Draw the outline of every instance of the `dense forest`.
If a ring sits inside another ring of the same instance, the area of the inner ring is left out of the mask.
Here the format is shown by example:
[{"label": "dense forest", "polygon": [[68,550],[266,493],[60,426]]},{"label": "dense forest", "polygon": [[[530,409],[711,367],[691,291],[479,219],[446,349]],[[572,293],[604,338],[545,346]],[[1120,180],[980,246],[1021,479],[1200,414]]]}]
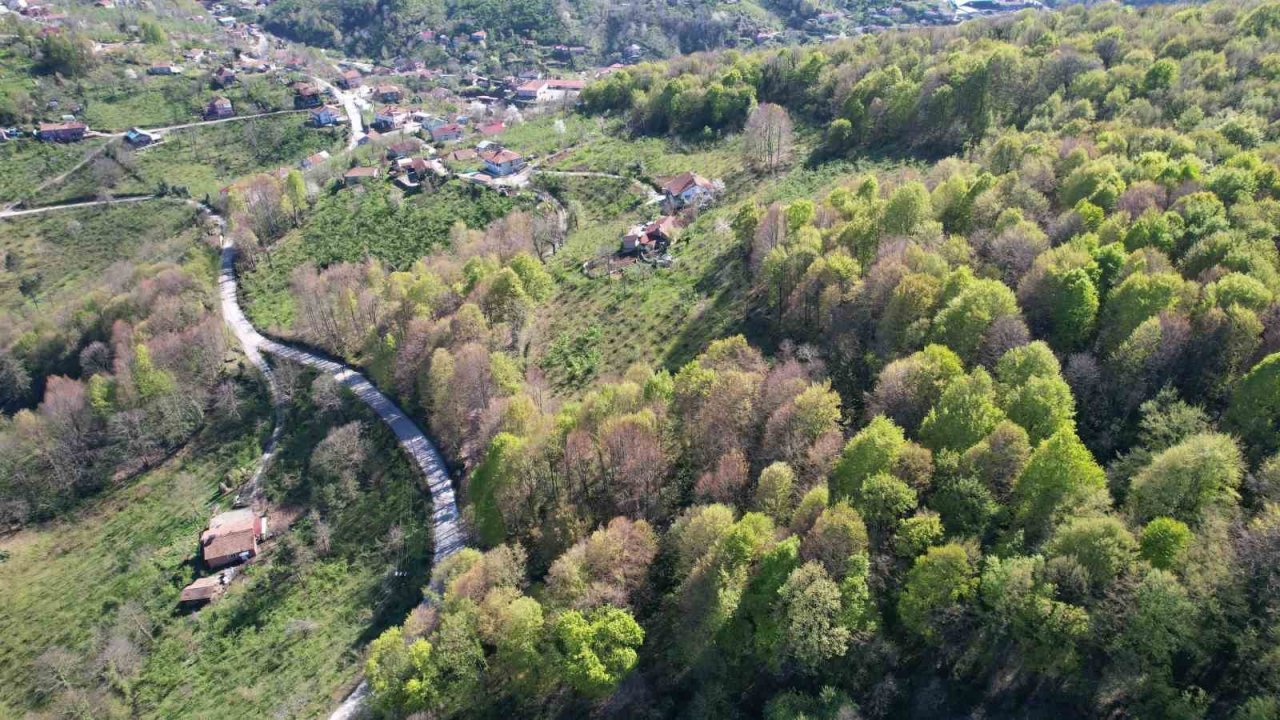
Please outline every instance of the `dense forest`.
[{"label": "dense forest", "polygon": [[807,165],[873,158],[876,163],[804,197],[768,204],[741,190],[719,216],[688,231],[729,236],[751,285],[746,325],[763,346],[728,336],[677,367],[638,367],[567,394],[542,380],[537,363],[572,361],[572,348],[529,360],[526,330],[556,285],[531,254],[546,229],[522,212],[481,230],[452,232],[450,253],[388,268],[377,259],[296,270],[297,335],[367,365],[378,382],[424,415],[446,452],[465,472],[466,511],[479,545],[436,569],[444,594],[372,644],[367,669],[378,711],[390,715],[573,716],[595,711],[632,717],[1074,716],[1275,718],[1280,711],[1280,282],[1279,4],[1216,4],[1135,9],[1114,5],[1025,14],[947,29],[888,33],[810,49],[699,55],[622,70],[586,89],[583,112],[625,118],[630,133],[709,143],[732,137],[767,107],[809,135]]},{"label": "dense forest", "polygon": [[[363,660],[374,717],[888,718],[919,717],[1280,718],[1280,2],[1150,6],[1103,4],[877,34],[817,46],[710,52],[624,68],[586,86],[572,122],[604,149],[564,148],[577,177],[544,184],[564,207],[448,183],[410,198],[378,187],[309,186],[299,171],[241,178],[218,205],[239,248],[250,316],[265,329],[348,360],[424,424],[456,472],[471,545],[432,569],[426,604],[414,604],[427,573],[424,505],[390,439],[331,382],[283,366],[293,430],[265,487],[271,500],[307,510],[249,587],[180,629],[144,639],[122,608],[88,608],[108,623],[49,658],[15,642],[19,683],[50,675],[33,707],[104,698],[158,715],[207,710],[218,676],[183,677],[198,641],[217,649],[220,672],[241,672],[249,650],[297,676],[342,653],[342,666]],[[0,521],[45,520],[155,464],[237,413],[244,383],[214,313],[211,254],[82,269],[91,292],[60,297],[44,285],[59,269],[33,240],[6,254],[5,291],[23,311],[0,325]],[[578,31],[607,48],[631,34],[572,24],[591,13],[546,2],[392,4],[282,0],[267,9],[268,26],[307,42],[390,57],[424,26],[557,42]],[[654,146],[716,179],[716,198],[682,215],[672,265],[584,279],[581,262],[653,208],[618,199],[657,175]],[[661,298],[674,332],[715,339],[649,363],[605,362],[599,337],[627,333],[637,289],[698,269],[688,291]],[[588,295],[606,310],[580,335],[544,323]],[[149,618],[166,617],[181,573],[174,562],[155,566]],[[305,716],[329,690],[311,688],[292,711],[257,684],[252,709]],[[74,248],[98,248],[102,227],[64,226]],[[707,9],[676,2],[649,33]],[[118,674],[117,636],[147,653]],[[714,34],[696,24],[698,37],[671,50],[715,47]],[[335,586],[359,612],[321,608]],[[22,617],[35,613],[48,589],[34,582]],[[274,652],[311,641],[295,663]],[[713,175],[688,158],[722,162]]]}]

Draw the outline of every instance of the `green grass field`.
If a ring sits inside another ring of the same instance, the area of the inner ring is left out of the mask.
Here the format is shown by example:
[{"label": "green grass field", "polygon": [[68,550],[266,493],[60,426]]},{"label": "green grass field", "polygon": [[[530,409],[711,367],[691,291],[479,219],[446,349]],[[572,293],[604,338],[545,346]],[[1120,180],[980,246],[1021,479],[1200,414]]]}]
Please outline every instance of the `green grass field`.
[{"label": "green grass field", "polygon": [[72,144],[42,143],[26,138],[0,143],[0,205],[21,200],[44,200],[44,194],[34,195],[36,187],[44,180],[54,178],[74,167],[91,154],[100,149],[106,140],[93,140]]},{"label": "green grass field", "polygon": [[33,312],[48,313],[68,300],[85,298],[91,289],[108,278],[111,266],[127,262],[138,265],[182,258],[196,248],[195,210],[181,202],[158,200],[135,205],[104,206],[0,220],[0,249],[5,259],[5,269],[0,272],[0,309],[15,310],[27,307]]},{"label": "green grass field", "polygon": [[187,187],[192,197],[216,196],[220,189],[239,177],[284,166],[294,168],[299,160],[321,150],[334,150],[342,146],[345,131],[341,129],[318,129],[305,127],[305,113],[286,114],[190,128],[167,133],[160,144],[122,156],[122,164],[130,170],[116,187],[117,192],[149,192],[160,182]]}]

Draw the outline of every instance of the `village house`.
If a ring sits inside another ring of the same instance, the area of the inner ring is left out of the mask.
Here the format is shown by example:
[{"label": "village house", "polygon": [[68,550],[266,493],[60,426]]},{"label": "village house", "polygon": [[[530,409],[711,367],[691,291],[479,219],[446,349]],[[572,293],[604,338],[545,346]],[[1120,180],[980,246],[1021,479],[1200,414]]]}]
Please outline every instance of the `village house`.
[{"label": "village house", "polygon": [[299,82],[292,85],[294,92],[294,105],[295,109],[302,109],[319,107],[322,103],[322,96],[320,90],[316,87],[307,83]]},{"label": "village house", "polygon": [[461,139],[463,131],[462,127],[455,123],[449,123],[430,128],[431,137],[433,142],[449,142]]},{"label": "village house", "polygon": [[390,130],[402,128],[409,119],[411,114],[411,110],[401,107],[392,105],[388,105],[376,110],[372,126],[383,132]]},{"label": "village house", "polygon": [[533,103],[543,101],[546,96],[548,88],[548,83],[544,80],[530,80],[518,86],[515,92],[515,98],[518,102]]},{"label": "village house", "polygon": [[342,112],[339,108],[329,105],[325,105],[318,108],[315,108],[310,111],[308,121],[311,126],[321,128],[334,126],[340,123],[343,117]]},{"label": "village house", "polygon": [[443,176],[448,174],[438,162],[421,157],[403,158],[395,162],[397,173],[395,183],[405,191],[412,192],[420,189],[422,183],[429,181],[434,176]]},{"label": "village house", "polygon": [[386,155],[387,159],[393,161],[409,157],[422,150],[422,146],[421,142],[415,139],[409,139],[388,145]]},{"label": "village house", "polygon": [[235,114],[231,100],[225,97],[217,97],[210,102],[206,108],[204,115],[205,119],[219,119],[232,117]]},{"label": "village house", "polygon": [[358,70],[352,69],[341,73],[337,83],[342,89],[352,90],[361,86],[362,82],[362,76]]},{"label": "village house", "polygon": [[502,177],[513,174],[525,167],[525,160],[519,153],[503,148],[482,151],[479,156],[484,163],[486,173],[494,177]]},{"label": "village house", "polygon": [[207,577],[198,578],[182,589],[179,599],[179,605],[184,608],[193,609],[209,603],[222,596],[234,574],[234,567],[227,570]]},{"label": "village house", "polygon": [[548,86],[550,90],[571,93],[576,93],[581,91],[585,85],[584,80],[572,79],[557,79],[548,80]]},{"label": "village house", "polygon": [[676,230],[678,226],[675,218],[671,216],[662,216],[648,223],[634,226],[622,238],[622,253],[637,253],[662,252],[666,250],[674,239]]},{"label": "village house", "polygon": [[208,528],[200,536],[201,556],[206,566],[214,570],[233,564],[245,561],[257,555],[259,541],[265,537],[267,532],[267,519],[250,509],[246,508],[222,513],[211,519]]},{"label": "village house", "polygon": [[375,94],[380,101],[386,103],[392,103],[399,102],[403,96],[402,90],[398,86],[387,84],[382,84],[375,87]]},{"label": "village house", "polygon": [[499,135],[505,131],[506,127],[502,121],[491,121],[477,126],[476,130],[482,135],[488,137]]},{"label": "village house", "polygon": [[347,187],[351,187],[376,180],[380,177],[381,173],[379,167],[355,167],[350,169],[343,174],[344,183]]},{"label": "village house", "polygon": [[478,154],[476,150],[469,148],[460,148],[450,152],[446,157],[450,162],[462,163],[471,162],[477,160]]},{"label": "village house", "polygon": [[125,133],[125,141],[131,146],[135,148],[141,148],[152,144],[158,140],[158,136],[136,127],[134,127]]},{"label": "village house", "polygon": [[469,40],[474,43],[483,43],[487,41],[487,31],[483,30],[478,30],[471,33],[469,37]]},{"label": "village house", "polygon": [[310,170],[323,164],[329,160],[331,156],[329,152],[325,150],[320,151],[307,157],[300,161],[300,167],[304,170]]},{"label": "village house", "polygon": [[691,172],[684,172],[670,179],[662,188],[664,199],[664,206],[668,212],[673,212],[688,206],[699,206],[704,204],[712,198],[716,191],[716,185],[709,180]]},{"label": "village house", "polygon": [[160,76],[175,75],[182,74],[183,68],[179,66],[171,64],[159,64],[150,66],[147,70],[147,74]]},{"label": "village house", "polygon": [[40,123],[36,134],[41,141],[62,142],[77,142],[83,140],[87,127],[84,123],[76,121],[57,123]]},{"label": "village house", "polygon": [[581,80],[553,79],[545,80],[530,80],[520,85],[516,88],[515,98],[517,102],[528,103],[557,102],[571,99],[580,93],[585,83]]},{"label": "village house", "polygon": [[234,84],[237,79],[236,73],[232,69],[225,67],[221,67],[212,75],[212,84],[215,89],[224,89]]}]

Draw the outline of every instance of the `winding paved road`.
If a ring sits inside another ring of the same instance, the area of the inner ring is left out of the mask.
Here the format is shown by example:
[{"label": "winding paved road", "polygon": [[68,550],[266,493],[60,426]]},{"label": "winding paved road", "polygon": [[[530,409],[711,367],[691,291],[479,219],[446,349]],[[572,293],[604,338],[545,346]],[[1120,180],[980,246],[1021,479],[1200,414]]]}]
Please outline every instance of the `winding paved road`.
[{"label": "winding paved road", "polygon": [[[223,317],[241,343],[250,362],[261,369],[267,379],[279,412],[279,396],[271,369],[263,356],[264,352],[326,372],[372,409],[395,434],[400,444],[425,476],[432,500],[433,568],[446,558],[466,546],[466,534],[462,525],[447,467],[437,448],[430,442],[414,421],[360,373],[343,364],[262,336],[249,322],[238,303],[238,290],[235,262],[237,251],[225,233],[222,237],[221,263],[219,282]],[[329,720],[351,720],[361,713],[369,692],[367,681],[362,680],[331,715]],[[277,414],[277,423],[263,456],[263,461],[251,481],[252,492],[257,493],[257,482],[274,453],[281,425]],[[440,591],[439,579],[433,576],[429,585],[436,591]]]},{"label": "winding paved road", "polygon": [[412,419],[359,372],[341,363],[262,336],[248,321],[238,303],[238,288],[235,267],[236,250],[230,240],[224,236],[222,241],[221,268],[219,279],[223,317],[244,347],[247,356],[257,367],[265,367],[264,353],[290,360],[326,373],[372,409],[395,434],[398,441],[424,475],[432,497],[433,559],[433,566],[466,545],[466,534],[462,526],[453,489],[445,462],[439,452]]}]

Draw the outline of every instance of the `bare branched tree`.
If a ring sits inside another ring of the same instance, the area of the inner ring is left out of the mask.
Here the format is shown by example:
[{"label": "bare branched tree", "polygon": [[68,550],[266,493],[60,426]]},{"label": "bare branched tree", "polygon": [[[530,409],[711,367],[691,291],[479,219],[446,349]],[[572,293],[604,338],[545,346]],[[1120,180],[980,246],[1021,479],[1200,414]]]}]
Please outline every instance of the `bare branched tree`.
[{"label": "bare branched tree", "polygon": [[744,133],[744,151],[747,162],[762,172],[773,174],[790,160],[793,148],[793,126],[787,111],[778,105],[767,102],[756,107],[748,118]]}]

